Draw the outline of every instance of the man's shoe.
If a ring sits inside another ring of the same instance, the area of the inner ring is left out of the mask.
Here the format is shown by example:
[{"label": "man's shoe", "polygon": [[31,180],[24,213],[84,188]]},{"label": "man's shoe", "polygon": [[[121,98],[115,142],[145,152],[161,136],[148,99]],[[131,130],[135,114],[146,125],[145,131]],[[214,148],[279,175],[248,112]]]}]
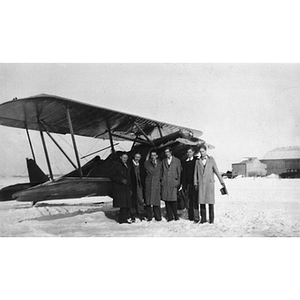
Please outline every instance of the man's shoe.
[{"label": "man's shoe", "polygon": [[118,221],[119,224],[130,224],[132,223],[127,220],[124,221]]}]

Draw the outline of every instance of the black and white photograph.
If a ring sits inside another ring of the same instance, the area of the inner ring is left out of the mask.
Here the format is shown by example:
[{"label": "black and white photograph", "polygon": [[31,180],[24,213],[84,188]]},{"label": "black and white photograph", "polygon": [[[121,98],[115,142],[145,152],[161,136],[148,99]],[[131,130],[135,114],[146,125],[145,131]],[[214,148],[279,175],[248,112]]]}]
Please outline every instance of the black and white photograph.
[{"label": "black and white photograph", "polygon": [[0,3],[0,138],[0,299],[7,299],[170,299],[300,299],[298,286],[300,219],[300,81],[299,6],[296,1],[193,1],[159,1],[115,0],[59,1],[13,0]]},{"label": "black and white photograph", "polygon": [[258,237],[299,237],[300,159],[299,105],[300,81],[300,64],[81,64],[1,64],[1,103],[0,107],[1,143],[1,227],[0,236],[163,236]]}]

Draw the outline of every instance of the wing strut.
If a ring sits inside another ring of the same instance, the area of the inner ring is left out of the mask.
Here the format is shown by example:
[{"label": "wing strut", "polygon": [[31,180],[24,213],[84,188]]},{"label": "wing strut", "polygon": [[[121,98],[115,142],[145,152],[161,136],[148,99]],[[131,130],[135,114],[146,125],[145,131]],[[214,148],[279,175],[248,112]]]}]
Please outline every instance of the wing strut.
[{"label": "wing strut", "polygon": [[157,127],[159,131],[161,139],[163,136],[161,128],[159,124],[157,123],[156,122],[157,126]]},{"label": "wing strut", "polygon": [[49,173],[51,180],[53,180],[53,175],[52,171],[49,157],[45,141],[43,133],[41,126],[41,124],[39,121],[40,133],[42,142],[44,150],[47,163],[48,167]]},{"label": "wing strut", "polygon": [[106,121],[107,128],[108,130],[109,136],[111,147],[112,153],[115,153],[114,145],[113,142],[111,130],[110,125],[108,121]]},{"label": "wing strut", "polygon": [[138,124],[139,123],[134,122],[134,123],[138,128],[140,131],[145,137],[152,146],[155,146],[153,142],[151,141],[147,135],[143,130]]},{"label": "wing strut", "polygon": [[77,171],[77,167],[65,152],[62,148],[52,136],[46,128],[44,124],[43,123],[42,121],[41,124],[43,127],[43,128],[49,137],[59,149],[72,165]]},{"label": "wing strut", "polygon": [[35,161],[36,163],[36,160],[32,144],[29,133],[27,126],[26,124],[26,131],[27,135],[31,150],[34,162]]},{"label": "wing strut", "polygon": [[66,109],[68,122],[69,123],[69,127],[72,139],[74,149],[77,162],[80,176],[81,178],[83,177],[83,173],[81,167],[80,161],[76,144],[72,122],[70,114],[69,108],[68,105]]},{"label": "wing strut", "polygon": [[132,151],[134,149],[136,142],[138,138],[138,135],[136,135],[136,137],[132,145],[131,150]]}]

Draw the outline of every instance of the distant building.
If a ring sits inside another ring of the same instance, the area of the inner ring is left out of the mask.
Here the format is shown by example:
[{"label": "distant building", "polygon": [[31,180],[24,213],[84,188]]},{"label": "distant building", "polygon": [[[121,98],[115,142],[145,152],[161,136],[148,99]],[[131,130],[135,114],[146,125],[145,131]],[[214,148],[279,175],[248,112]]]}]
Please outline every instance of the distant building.
[{"label": "distant building", "polygon": [[267,165],[264,163],[260,162],[258,158],[254,157],[253,158],[249,158],[240,162],[241,163],[233,163],[232,166],[232,176],[235,177],[241,175],[246,177],[261,176],[266,176],[267,172],[266,167],[267,169]]},{"label": "distant building", "polygon": [[266,153],[266,154],[260,161],[263,163],[267,164],[267,175],[273,174],[277,174],[279,175],[283,174],[282,177],[298,177],[297,174],[300,174],[300,146],[296,146],[292,147],[283,147],[274,149]]}]

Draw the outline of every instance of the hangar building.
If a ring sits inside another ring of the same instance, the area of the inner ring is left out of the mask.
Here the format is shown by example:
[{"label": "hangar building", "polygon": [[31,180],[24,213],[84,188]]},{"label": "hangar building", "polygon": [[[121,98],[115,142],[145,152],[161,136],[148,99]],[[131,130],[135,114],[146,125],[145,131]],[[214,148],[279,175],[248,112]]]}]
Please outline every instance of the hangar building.
[{"label": "hangar building", "polygon": [[266,164],[259,161],[257,157],[253,157],[242,161],[238,163],[233,163],[232,166],[232,175],[233,177],[241,175],[247,177],[262,176],[266,176],[267,172],[266,168],[268,168]]},{"label": "hangar building", "polygon": [[279,175],[284,174],[280,177],[300,177],[300,146],[292,146],[288,147],[282,147],[274,149],[266,153],[266,154],[260,161],[263,163],[267,164],[267,175],[273,174],[277,174]]}]

